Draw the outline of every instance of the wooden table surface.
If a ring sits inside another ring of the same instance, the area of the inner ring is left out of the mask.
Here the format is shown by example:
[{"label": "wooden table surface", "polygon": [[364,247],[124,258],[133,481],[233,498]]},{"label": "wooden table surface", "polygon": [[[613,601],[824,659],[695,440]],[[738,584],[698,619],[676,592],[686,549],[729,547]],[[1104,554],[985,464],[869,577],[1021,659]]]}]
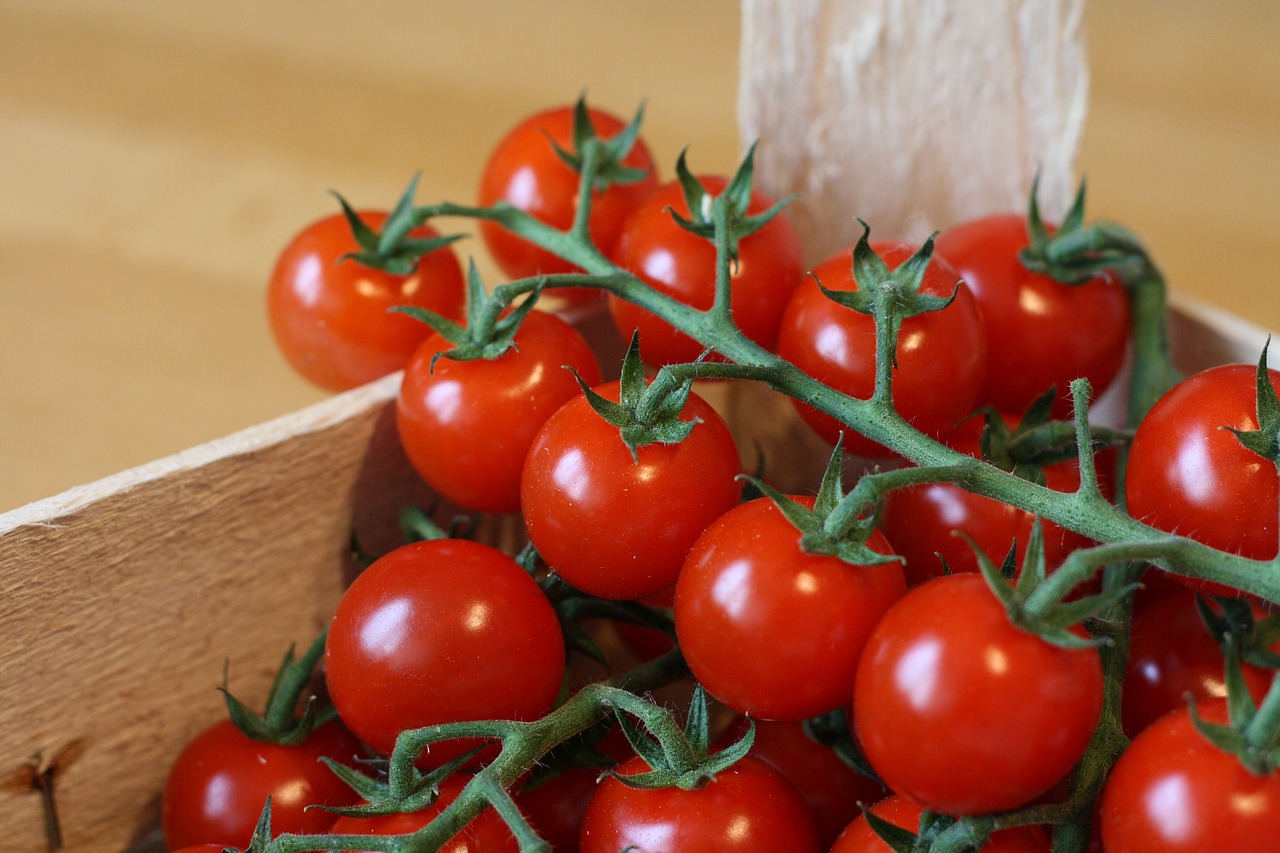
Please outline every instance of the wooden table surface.
[{"label": "wooden table surface", "polygon": [[[589,91],[592,101],[625,113],[646,98],[646,137],[664,165],[686,144],[699,168],[729,170],[736,163],[737,7],[734,2],[498,2],[231,0],[159,3],[140,0],[0,1],[0,512],[296,409],[323,396],[293,376],[275,352],[264,320],[263,289],[276,252],[300,225],[333,209],[331,187],[362,204],[390,203],[415,171],[423,172],[420,198],[470,200],[489,144],[521,115]],[[1091,111],[1079,166],[1089,181],[1092,217],[1123,221],[1145,239],[1176,289],[1218,304],[1265,327],[1280,329],[1280,304],[1271,295],[1277,238],[1272,207],[1280,192],[1280,8],[1276,0],[1094,0],[1087,12],[1092,78]]]}]

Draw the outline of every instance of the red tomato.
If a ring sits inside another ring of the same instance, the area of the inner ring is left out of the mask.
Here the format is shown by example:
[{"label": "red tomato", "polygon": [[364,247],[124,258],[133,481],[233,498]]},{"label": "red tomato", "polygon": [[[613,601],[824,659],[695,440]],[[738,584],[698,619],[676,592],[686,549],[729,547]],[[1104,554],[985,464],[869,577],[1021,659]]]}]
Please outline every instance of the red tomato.
[{"label": "red tomato", "polygon": [[[1100,818],[1103,848],[1109,853],[1177,853],[1193,851],[1273,851],[1280,836],[1280,773],[1257,776],[1248,771],[1237,758],[1215,747],[1195,729],[1187,709],[1180,709],[1158,719],[1137,736],[1115,764],[1102,793]],[[1218,724],[1226,721],[1225,702],[1218,700],[1197,706],[1201,718]]]},{"label": "red tomato", "polygon": [[[946,308],[906,319],[901,326],[893,388],[893,402],[903,417],[923,432],[936,436],[952,428],[971,411],[986,370],[986,346],[980,313],[966,286],[960,285],[954,301]],[[837,304],[822,293],[814,277],[830,291],[856,291],[850,249],[818,265],[797,287],[784,312],[777,347],[778,354],[815,378],[851,396],[865,400],[872,395],[875,372],[875,325],[872,317]],[[792,401],[803,418],[821,437],[834,444],[843,430],[845,450],[856,455],[879,457],[890,455],[888,449],[855,434],[834,419],[798,401]],[[925,273],[921,293],[947,297],[956,289],[960,276],[936,255]],[[872,241],[872,247],[893,270],[914,253],[907,244]]]},{"label": "red tomato", "polygon": [[[1130,627],[1130,646],[1122,696],[1122,720],[1125,734],[1131,738],[1165,713],[1186,706],[1188,696],[1198,701],[1226,697],[1225,660],[1219,645],[1206,628],[1196,604],[1195,593],[1182,585],[1175,590],[1156,596],[1139,595],[1135,601]],[[1242,673],[1251,694],[1259,702],[1271,684],[1271,672],[1243,663]],[[1260,619],[1266,614],[1256,611],[1255,616]]]},{"label": "red tomato", "polygon": [[577,853],[581,825],[587,805],[598,784],[602,769],[591,767],[572,767],[564,770],[553,778],[535,787],[520,790],[515,799],[531,825],[539,835],[550,844],[555,853]]},{"label": "red tomato", "polygon": [[[479,192],[479,203],[487,207],[503,201],[558,229],[567,229],[572,224],[578,204],[579,174],[562,160],[554,148],[573,149],[574,108],[561,107],[531,116],[512,128],[494,149],[484,167]],[[653,159],[643,139],[638,139],[623,164],[649,173],[639,182],[614,184],[593,196],[589,227],[592,242],[606,256],[613,250],[624,220],[658,184]],[[505,274],[514,279],[538,274],[572,272],[574,268],[560,258],[489,221],[480,221],[480,233],[494,261]],[[591,108],[587,111],[598,136],[605,139],[615,136],[626,127],[622,120],[602,110]],[[552,290],[559,295],[579,300],[597,298],[599,290]]]},{"label": "red tomato", "polygon": [[[612,777],[603,780],[588,805],[580,837],[579,853],[617,853],[625,848],[633,853],[669,853],[673,851],[697,851],[701,853],[815,853],[820,849],[812,819],[799,795],[779,774],[764,763],[748,756],[721,772],[702,789],[632,789]],[[647,772],[650,766],[637,756],[617,769],[623,776]]]},{"label": "red tomato", "polygon": [[[779,772],[796,790],[809,807],[818,828],[821,849],[827,850],[846,826],[859,812],[859,804],[875,802],[888,793],[879,782],[851,768],[831,749],[807,735],[802,722],[754,720],[755,732],[750,755],[763,761]],[[719,741],[727,745],[735,741],[746,731],[747,719],[740,717]]]},{"label": "red tomato", "polygon": [[[977,849],[977,853],[1048,853],[1050,846],[1049,836],[1039,826],[1021,826],[994,833],[984,845]],[[860,815],[852,821],[830,849],[830,853],[891,853],[891,848],[876,834],[865,817]],[[873,805],[870,810],[877,816],[896,826],[916,832],[924,809],[919,805],[899,796],[891,796]]]},{"label": "red tomato", "polygon": [[334,820],[333,814],[320,809],[307,809],[312,805],[346,806],[359,800],[355,793],[318,759],[324,757],[350,764],[364,752],[358,740],[336,722],[316,728],[300,745],[286,746],[254,740],[243,733],[227,718],[205,729],[184,747],[170,771],[162,799],[162,829],[170,850],[204,843],[247,848],[268,797],[272,800],[272,834],[324,832]]},{"label": "red tomato", "polygon": [[1049,790],[1080,759],[1098,721],[1102,705],[1103,681],[1098,654],[1092,649],[1064,650],[1014,626],[980,574],[942,576],[912,589],[889,610],[869,638],[858,670],[853,699],[855,733],[867,759],[891,790],[939,812],[958,815],[1000,811],[1023,805]]},{"label": "red tomato", "polygon": [[[452,775],[439,785],[439,798],[430,806],[417,812],[368,817],[345,816],[338,818],[329,831],[333,835],[354,835],[381,836],[407,834],[423,828],[458,797],[469,779]],[[500,816],[490,809],[486,809],[439,849],[439,853],[517,853],[519,846],[510,830]]]},{"label": "red tomato", "polygon": [[[1159,529],[1190,537],[1213,547],[1260,560],[1277,556],[1280,507],[1280,480],[1275,463],[1244,447],[1226,427],[1244,430],[1257,430],[1255,366],[1228,365],[1207,369],[1182,381],[1158,400],[1139,425],[1130,448],[1126,472],[1127,510],[1135,517]],[[1235,592],[1220,585],[1206,585],[1206,591],[1225,595]],[[1280,372],[1272,370],[1268,373],[1273,387],[1280,383]]]},{"label": "red tomato", "polygon": [[[849,702],[861,651],[877,620],[907,589],[899,562],[855,566],[833,556],[807,554],[800,546],[801,532],[786,519],[771,498],[761,498],[739,505],[711,524],[692,547],[680,572],[676,588],[675,611],[677,635],[691,672],[712,696],[735,710],[763,719],[801,720],[835,710]],[[875,552],[892,555],[890,545],[874,530],[866,545]],[[812,498],[796,498],[811,507]]]},{"label": "red tomato", "polygon": [[[1035,520],[1035,515],[991,498],[976,495],[948,482],[893,489],[886,499],[879,527],[896,552],[904,557],[907,582],[913,586],[943,574],[944,563],[951,572],[978,572],[978,562],[969,540],[956,533],[963,532],[999,567],[1016,540],[1019,565]],[[1094,544],[1090,539],[1042,519],[1042,533],[1047,568],[1057,568],[1073,550]],[[945,443],[962,453],[981,458],[981,419],[970,419],[942,438]],[[1080,482],[1078,461],[1071,460],[1044,466],[1045,484],[1056,491],[1075,492]]]},{"label": "red tomato", "polygon": [[[336,214],[306,226],[282,252],[271,275],[267,296],[269,320],[277,345],[295,370],[313,384],[330,391],[344,391],[401,369],[419,344],[432,330],[422,322],[389,310],[395,306],[416,305],[455,320],[461,319],[465,300],[465,288],[461,265],[449,245],[423,256],[415,273],[401,276],[366,267],[354,260],[338,260],[360,249],[343,214]],[[371,228],[379,229],[388,217],[384,212],[368,211],[359,215]],[[410,237],[421,239],[438,235],[429,225],[410,231]]]},{"label": "red tomato", "polygon": [[1052,386],[1057,388],[1056,416],[1068,416],[1071,409],[1069,383],[1079,377],[1089,378],[1095,394],[1101,394],[1113,381],[1122,362],[1129,336],[1129,307],[1127,294],[1122,282],[1102,275],[1074,287],[1026,270],[1017,254],[1029,245],[1025,217],[1014,213],[975,218],[942,232],[935,245],[936,251],[958,271],[972,292],[983,317],[989,362],[979,402],[1007,411],[1022,411]]},{"label": "red tomato", "polygon": [[590,385],[600,383],[600,371],[594,352],[578,330],[557,316],[534,308],[523,320],[515,338],[515,346],[496,359],[457,361],[446,358],[432,359],[454,346],[439,333],[424,341],[407,365],[397,404],[397,423],[401,441],[414,468],[440,495],[467,508],[483,512],[513,512],[519,509],[519,483],[525,460],[538,429],[557,408],[582,392],[570,366]]},{"label": "red tomato", "polygon": [[[631,599],[653,594],[674,583],[684,557],[703,528],[737,502],[741,489],[735,478],[741,469],[735,442],[722,418],[698,395],[690,393],[681,418],[699,422],[685,439],[675,444],[651,443],[638,448],[636,461],[615,427],[599,416],[582,395],[568,403],[548,419],[532,446],[522,477],[521,505],[529,537],[549,566],[575,587],[594,595],[614,599]],[[615,403],[619,398],[619,384],[613,381],[594,390]]]},{"label": "red tomato", "polygon": [[[673,212],[688,219],[690,215],[681,184],[676,180],[656,190],[626,221],[612,260],[657,290],[695,308],[709,309],[714,303],[716,270],[715,247],[711,241],[681,228],[672,217]],[[736,325],[752,340],[768,350],[774,347],[783,310],[804,271],[798,234],[784,210],[758,230],[740,240],[737,264],[731,268],[731,309]],[[644,358],[653,365],[695,361],[705,347],[644,309],[610,294],[607,300],[616,326],[626,340],[638,329],[645,345]],[[773,200],[761,192],[754,191],[747,215],[760,213],[773,205]],[[719,194],[729,182],[721,176],[699,178],[709,195]]]},{"label": "red tomato", "polygon": [[[357,577],[339,602],[329,630],[325,660],[327,684],[337,712],[356,735],[377,751],[389,754],[400,731],[440,723],[495,719],[534,720],[552,707],[564,676],[565,649],[558,617],[534,579],[510,557],[486,545],[459,539],[438,539],[404,545],[374,562]],[[465,740],[436,743],[422,757],[424,764],[439,765],[475,746]]]}]

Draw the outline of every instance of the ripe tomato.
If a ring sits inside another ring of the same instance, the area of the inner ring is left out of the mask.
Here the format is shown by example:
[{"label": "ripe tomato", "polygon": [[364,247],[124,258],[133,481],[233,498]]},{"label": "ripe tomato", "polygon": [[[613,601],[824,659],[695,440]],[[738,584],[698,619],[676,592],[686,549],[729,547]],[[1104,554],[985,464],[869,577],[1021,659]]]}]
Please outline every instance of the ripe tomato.
[{"label": "ripe tomato", "polygon": [[[1221,750],[1197,732],[1186,708],[1162,716],[1136,737],[1114,765],[1102,794],[1100,814],[1102,843],[1107,853],[1174,853],[1178,851],[1273,851],[1280,836],[1280,773],[1257,776],[1248,771],[1236,757]],[[1225,701],[1217,700],[1196,706],[1202,719],[1221,724],[1227,720]]]},{"label": "ripe tomato", "polygon": [[[355,734],[376,751],[389,754],[400,731],[440,723],[495,719],[532,720],[553,707],[565,669],[565,648],[557,615],[537,584],[521,566],[499,550],[471,541],[443,538],[404,545],[375,561],[356,578],[339,602],[329,630],[325,659],[327,684],[337,712]],[[435,743],[422,757],[422,764],[438,765],[474,747],[464,740]]]},{"label": "ripe tomato", "polygon": [[[674,180],[655,191],[625,222],[613,259],[617,265],[632,272],[656,290],[693,307],[708,310],[714,303],[716,270],[715,249],[711,241],[681,228],[672,217],[673,212],[685,218],[691,217],[681,184]],[[784,210],[758,230],[740,240],[736,267],[731,267],[731,309],[736,325],[752,340],[770,351],[774,346],[783,309],[804,271],[798,234]],[[705,347],[638,306],[610,294],[608,300],[615,325],[626,340],[638,329],[645,344],[645,359],[655,365],[694,361]],[[760,191],[753,191],[747,215],[760,213],[773,205],[773,200]],[[728,183],[724,177],[712,176],[699,179],[710,195],[720,194]]]},{"label": "ripe tomato", "polygon": [[[278,258],[269,282],[267,300],[269,323],[278,346],[295,370],[313,384],[330,391],[347,390],[401,369],[419,343],[431,332],[428,325],[388,309],[405,305],[419,306],[458,321],[462,317],[465,289],[462,268],[452,248],[446,245],[423,256],[415,273],[401,276],[363,266],[355,260],[339,260],[345,255],[360,249],[343,214],[336,214],[312,223],[295,236]],[[388,216],[382,211],[366,211],[359,215],[371,228],[380,229]],[[422,226],[410,232],[410,237],[422,239],[438,236],[430,226]]]},{"label": "ripe tomato", "polygon": [[[943,574],[944,564],[952,572],[978,572],[978,560],[968,539],[955,534],[962,531],[998,566],[1016,541],[1019,564],[1035,520],[1034,514],[984,496],[976,495],[948,482],[895,489],[887,496],[879,526],[897,554],[903,555],[908,583],[913,586]],[[1093,544],[1090,539],[1046,520],[1041,522],[1047,568],[1057,568],[1073,550]],[[940,439],[962,453],[981,458],[981,419],[969,419]],[[1060,492],[1074,492],[1080,485],[1079,465],[1075,459],[1044,466],[1045,485]]]},{"label": "ripe tomato", "polygon": [[581,392],[570,366],[589,384],[600,383],[600,369],[593,351],[581,334],[559,316],[534,308],[523,320],[511,348],[498,358],[457,361],[435,357],[454,346],[440,334],[433,334],[416,350],[406,369],[396,407],[399,435],[407,455],[416,470],[440,495],[469,509],[485,512],[513,512],[519,509],[519,484],[524,462],[538,429],[557,408]]},{"label": "ripe tomato", "polygon": [[[986,371],[986,345],[980,312],[966,286],[960,284],[954,301],[947,308],[907,318],[901,326],[892,396],[897,410],[917,428],[934,436],[946,432],[971,412]],[[813,278],[832,291],[856,290],[850,251],[845,251],[816,266],[798,285],[784,312],[776,352],[815,378],[855,398],[866,399],[872,395],[875,372],[875,325],[871,316],[862,314],[826,298]],[[878,457],[890,455],[886,448],[855,434],[833,418],[797,401],[792,401],[803,419],[821,436],[833,445],[843,430],[845,450],[856,455]],[[956,290],[959,275],[935,255],[925,274],[921,293],[946,297]],[[907,244],[873,241],[871,246],[893,270],[914,253]]]},{"label": "ripe tomato", "polygon": [[1091,649],[1064,650],[1014,626],[980,574],[943,575],[912,589],[887,612],[869,638],[858,670],[853,699],[855,734],[869,762],[891,790],[938,812],[960,815],[999,811],[1025,804],[1049,790],[1080,759],[1098,721],[1102,705],[1103,681],[1098,654]]},{"label": "ripe tomato", "polygon": [[[1128,456],[1126,479],[1127,510],[1136,518],[1162,530],[1181,534],[1216,548],[1256,559],[1273,559],[1279,546],[1277,520],[1280,515],[1280,480],[1275,463],[1244,447],[1226,427],[1244,430],[1257,430],[1255,366],[1228,365],[1207,369],[1182,381],[1157,401],[1138,426]],[[1206,591],[1230,595],[1236,591],[1212,584],[1203,586]],[[1272,386],[1280,384],[1280,371],[1268,371]]]},{"label": "ripe tomato", "polygon": [[[448,778],[439,785],[439,797],[431,806],[416,812],[367,817],[345,816],[338,818],[329,831],[333,835],[358,835],[379,836],[407,834],[423,828],[458,797],[469,779],[455,775]],[[517,853],[519,846],[510,830],[496,812],[486,809],[439,849],[440,853]]]},{"label": "ripe tomato", "polygon": [[[587,807],[580,838],[579,853],[616,853],[625,849],[635,853],[667,853],[671,851],[697,851],[701,853],[816,853],[819,849],[813,821],[799,795],[775,770],[749,755],[715,776],[703,789],[632,789],[612,777],[603,780]],[[620,766],[616,772],[625,776],[643,773],[651,768],[638,756]]]},{"label": "ripe tomato", "polygon": [[1088,377],[1096,394],[1101,394],[1117,376],[1127,346],[1129,331],[1129,301],[1122,282],[1103,275],[1077,286],[1061,284],[1048,277],[1026,271],[1017,254],[1029,244],[1025,218],[1018,214],[1000,214],[977,218],[952,227],[939,235],[934,248],[962,275],[980,309],[986,331],[988,367],[978,402],[1007,411],[1022,411],[1052,386],[1057,388],[1056,416],[1068,416],[1071,409],[1069,383],[1076,378]]},{"label": "ripe tomato", "polygon": [[272,832],[324,832],[334,820],[333,814],[320,809],[307,809],[312,805],[346,806],[358,801],[357,795],[318,759],[324,756],[350,765],[364,752],[358,740],[338,723],[331,723],[315,729],[301,744],[289,746],[262,742],[248,737],[227,718],[205,729],[185,746],[170,770],[162,800],[162,829],[169,849],[206,843],[247,848],[268,797],[272,800]]},{"label": "ripe tomato", "polygon": [[[697,394],[690,393],[681,418],[698,422],[686,438],[675,444],[652,443],[638,447],[635,460],[616,428],[595,413],[583,395],[573,399],[550,417],[536,438],[522,475],[521,506],[529,537],[549,566],[575,587],[603,598],[630,599],[650,595],[674,584],[685,556],[702,529],[737,502],[741,489],[735,478],[741,469],[735,442],[721,416]],[[615,403],[619,398],[619,383],[613,381],[594,390]]]},{"label": "ripe tomato", "polygon": [[[769,498],[760,498],[737,506],[711,524],[691,547],[676,585],[675,612],[677,635],[691,672],[711,695],[735,710],[763,719],[801,720],[835,710],[849,702],[861,649],[880,617],[907,589],[898,561],[856,567],[834,556],[810,554],[801,549],[801,534]],[[878,553],[893,554],[880,532],[873,531],[866,545]],[[813,498],[797,499],[811,508]]]},{"label": "ripe tomato", "polygon": [[[977,849],[977,853],[1049,853],[1050,839],[1046,832],[1038,826],[1021,826],[994,833],[983,846]],[[860,815],[849,824],[831,849],[829,853],[891,853],[891,848],[875,832],[865,817]],[[901,796],[891,796],[871,806],[871,811],[877,816],[896,826],[915,832],[924,808]]]},{"label": "ripe tomato", "polygon": [[[1122,721],[1125,734],[1131,738],[1156,719],[1171,711],[1186,706],[1188,696],[1198,701],[1226,697],[1224,656],[1217,642],[1208,632],[1196,605],[1195,593],[1180,584],[1173,589],[1154,597],[1140,593],[1135,600],[1130,626],[1130,646],[1122,696]],[[1242,674],[1251,694],[1259,702],[1270,685],[1271,672],[1258,667],[1243,663]],[[1255,616],[1260,619],[1266,614],[1255,611]]]},{"label": "ripe tomato", "polygon": [[[808,806],[818,829],[821,849],[827,850],[846,826],[859,812],[859,803],[876,802],[888,793],[878,781],[855,770],[843,761],[831,748],[820,743],[807,734],[802,722],[754,720],[755,732],[750,755],[763,761],[779,772],[796,790]],[[739,739],[745,732],[747,719],[740,716],[718,742],[727,745]]]},{"label": "ripe tomato", "polygon": [[[490,155],[484,167],[478,194],[480,205],[487,206],[505,202],[556,228],[567,229],[572,224],[578,204],[579,174],[561,159],[554,146],[569,150],[573,147],[574,107],[559,107],[528,117],[506,133]],[[613,184],[593,196],[589,227],[593,244],[606,256],[613,250],[624,220],[658,184],[651,153],[642,139],[638,139],[623,162],[625,166],[646,171],[648,176],[638,182]],[[480,222],[481,236],[495,263],[509,278],[574,271],[572,265],[490,221]],[[626,127],[622,120],[603,110],[588,108],[588,113],[598,136],[605,139],[615,136]],[[557,294],[581,301],[597,298],[599,291],[565,289]]]},{"label": "ripe tomato", "polygon": [[539,836],[548,842],[556,853],[577,853],[581,825],[587,805],[598,784],[598,778],[603,771],[594,767],[569,767],[553,778],[535,787],[521,789],[515,796],[517,804]]}]

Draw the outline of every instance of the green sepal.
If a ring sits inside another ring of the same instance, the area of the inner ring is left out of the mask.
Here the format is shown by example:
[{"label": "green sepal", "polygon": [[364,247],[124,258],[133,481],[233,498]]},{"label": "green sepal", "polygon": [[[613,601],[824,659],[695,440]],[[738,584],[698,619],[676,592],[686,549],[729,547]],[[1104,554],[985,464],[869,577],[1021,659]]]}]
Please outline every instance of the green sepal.
[{"label": "green sepal", "polygon": [[[268,794],[263,808],[257,820],[248,845],[244,849],[244,853],[257,853],[267,850],[272,838],[271,826],[272,822],[272,797]],[[235,847],[226,847],[223,852],[236,851]]]},{"label": "green sepal", "polygon": [[916,853],[921,849],[918,845],[921,840],[916,833],[892,823],[878,816],[867,806],[860,803],[863,815],[872,831],[895,853]]},{"label": "green sepal", "polygon": [[832,750],[842,762],[860,774],[883,785],[883,782],[867,760],[850,732],[846,709],[842,707],[820,716],[803,720],[802,727],[804,733],[813,741]]},{"label": "green sepal", "polygon": [[1230,427],[1224,427],[1232,432],[1244,447],[1280,466],[1280,401],[1270,380],[1267,362],[1267,353],[1270,341],[1269,336],[1258,361],[1256,372],[1256,414],[1259,427],[1255,430],[1242,430]]},{"label": "green sepal", "polygon": [[535,306],[544,286],[544,280],[537,281],[527,297],[509,311],[503,311],[507,306],[488,292],[474,259],[469,262],[467,275],[466,324],[461,324],[436,312],[417,306],[395,306],[388,310],[409,316],[426,324],[452,344],[452,348],[435,353],[430,364],[432,371],[440,357],[455,361],[493,360],[501,357],[516,346],[514,339],[524,319]]},{"label": "green sepal", "polygon": [[1117,587],[1072,601],[1059,601],[1046,610],[1033,614],[1025,607],[1027,601],[1045,581],[1048,573],[1044,550],[1041,520],[1037,517],[1033,522],[1019,570],[1016,557],[1016,545],[1011,547],[999,569],[970,537],[966,537],[974,553],[980,571],[990,589],[1005,609],[1011,624],[1056,646],[1068,649],[1095,648],[1112,642],[1105,636],[1082,636],[1070,629],[1130,595],[1140,586],[1136,583]]},{"label": "green sepal", "polygon": [[638,448],[652,443],[676,444],[685,439],[701,421],[697,418],[686,420],[680,418],[692,389],[692,378],[678,383],[670,381],[670,372],[661,370],[652,384],[646,382],[644,364],[640,354],[639,335],[637,331],[632,337],[621,367],[619,402],[608,400],[595,391],[575,372],[575,376],[591,408],[607,422],[616,427],[634,460],[638,461]]},{"label": "green sepal", "polygon": [[751,721],[741,738],[722,750],[710,752],[710,718],[705,690],[698,684],[694,690],[685,728],[678,736],[683,740],[683,744],[663,744],[619,708],[616,715],[625,735],[635,751],[651,768],[649,772],[626,775],[610,771],[609,775],[628,787],[646,789],[678,787],[684,790],[697,790],[712,782],[716,776],[746,756],[754,743],[755,725]]},{"label": "green sepal", "polygon": [[408,233],[420,224],[413,203],[419,176],[415,174],[408,187],[384,223],[381,232],[371,229],[342,195],[332,192],[340,204],[353,236],[361,250],[341,256],[338,261],[354,260],[365,266],[403,276],[413,273],[417,268],[423,256],[463,238],[464,234],[444,235],[427,238],[408,238]]},{"label": "green sepal", "polygon": [[328,812],[343,816],[370,817],[401,813],[412,813],[420,811],[434,804],[439,796],[439,787],[448,777],[458,772],[488,746],[479,746],[424,774],[413,767],[410,791],[404,796],[395,796],[386,782],[326,757],[319,759],[365,802],[349,806],[317,806]]},{"label": "green sepal", "polygon": [[1122,270],[1153,269],[1150,260],[1140,242],[1123,228],[1107,223],[1084,226],[1086,183],[1082,180],[1069,210],[1056,232],[1051,234],[1043,221],[1037,200],[1039,180],[1038,173],[1033,181],[1028,203],[1027,226],[1029,245],[1020,251],[1019,260],[1028,271],[1047,276],[1067,286],[1081,285],[1102,274]]},{"label": "green sepal", "polygon": [[877,517],[845,512],[842,478],[843,444],[841,434],[830,456],[812,510],[763,480],[747,475],[739,476],[771,500],[786,519],[800,534],[800,547],[807,554],[832,556],[854,566],[867,566],[902,561],[900,556],[878,552],[866,545],[866,541],[876,527]]},{"label": "green sepal", "polygon": [[607,139],[600,137],[591,119],[584,94],[575,102],[573,117],[573,148],[569,151],[553,141],[552,145],[558,157],[570,168],[580,174],[583,166],[583,150],[593,140],[598,141],[602,153],[592,184],[592,191],[603,192],[609,185],[635,183],[643,179],[649,174],[648,170],[626,166],[623,162],[630,153],[638,140],[643,119],[644,105],[640,105],[629,124],[615,135]]},{"label": "green sepal", "polygon": [[291,643],[274,678],[262,714],[256,713],[229,691],[225,668],[223,683],[218,689],[223,693],[229,717],[235,726],[250,739],[286,746],[300,744],[319,726],[336,718],[336,712],[331,705],[320,706],[314,695],[307,698],[301,714],[296,713],[303,693],[310,688],[312,676],[324,653],[327,631],[322,631],[301,659],[296,659],[296,647]]},{"label": "green sepal", "polygon": [[754,176],[754,156],[757,145],[753,142],[739,166],[718,197],[711,195],[687,166],[686,150],[682,150],[676,162],[676,174],[683,193],[689,215],[685,217],[671,211],[671,215],[679,227],[702,238],[714,241],[716,231],[712,206],[719,199],[726,207],[728,257],[734,262],[738,260],[740,242],[775,218],[796,196],[790,196],[775,203],[764,211],[749,215]]},{"label": "green sepal", "polygon": [[1240,651],[1234,635],[1228,634],[1224,644],[1226,696],[1229,722],[1225,725],[1206,721],[1198,714],[1194,697],[1188,697],[1189,715],[1198,732],[1218,748],[1237,757],[1244,768],[1254,775],[1267,776],[1280,769],[1280,712],[1280,678],[1275,678],[1260,707],[1254,702],[1243,676]]},{"label": "green sepal", "polygon": [[1221,613],[1214,611],[1204,596],[1196,595],[1196,603],[1202,621],[1216,642],[1225,649],[1228,640],[1233,640],[1239,650],[1242,661],[1262,668],[1273,669],[1280,668],[1280,654],[1271,648],[1280,640],[1280,614],[1272,614],[1258,621],[1248,601],[1228,596],[1214,596],[1213,599],[1221,609]]}]

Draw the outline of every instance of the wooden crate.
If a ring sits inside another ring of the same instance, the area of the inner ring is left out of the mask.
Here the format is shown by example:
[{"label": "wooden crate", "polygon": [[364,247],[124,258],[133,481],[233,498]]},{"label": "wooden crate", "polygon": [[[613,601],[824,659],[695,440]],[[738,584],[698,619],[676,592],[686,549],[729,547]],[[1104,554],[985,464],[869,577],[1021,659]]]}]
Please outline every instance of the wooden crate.
[{"label": "wooden crate", "polygon": [[[396,514],[404,505],[430,506],[433,498],[407,465],[394,432],[396,375],[290,415],[0,516],[0,772],[0,820],[9,850],[46,850],[46,809],[40,783],[51,789],[67,851],[121,851],[154,835],[161,787],[171,761],[186,739],[223,713],[217,686],[228,661],[231,689],[258,702],[289,643],[308,644],[328,618],[353,567],[347,552],[352,531],[372,551],[400,542]],[[814,482],[827,451],[764,389],[722,385],[708,388],[752,457],[758,444],[774,461],[773,476],[801,487]],[[1172,331],[1178,365],[1185,371],[1228,361],[1256,361],[1267,333],[1204,305],[1178,300],[1174,304]],[[603,314],[595,314],[579,323],[609,358],[618,358],[621,346]],[[490,519],[482,535],[487,541],[515,545],[522,535],[516,518]]]}]

